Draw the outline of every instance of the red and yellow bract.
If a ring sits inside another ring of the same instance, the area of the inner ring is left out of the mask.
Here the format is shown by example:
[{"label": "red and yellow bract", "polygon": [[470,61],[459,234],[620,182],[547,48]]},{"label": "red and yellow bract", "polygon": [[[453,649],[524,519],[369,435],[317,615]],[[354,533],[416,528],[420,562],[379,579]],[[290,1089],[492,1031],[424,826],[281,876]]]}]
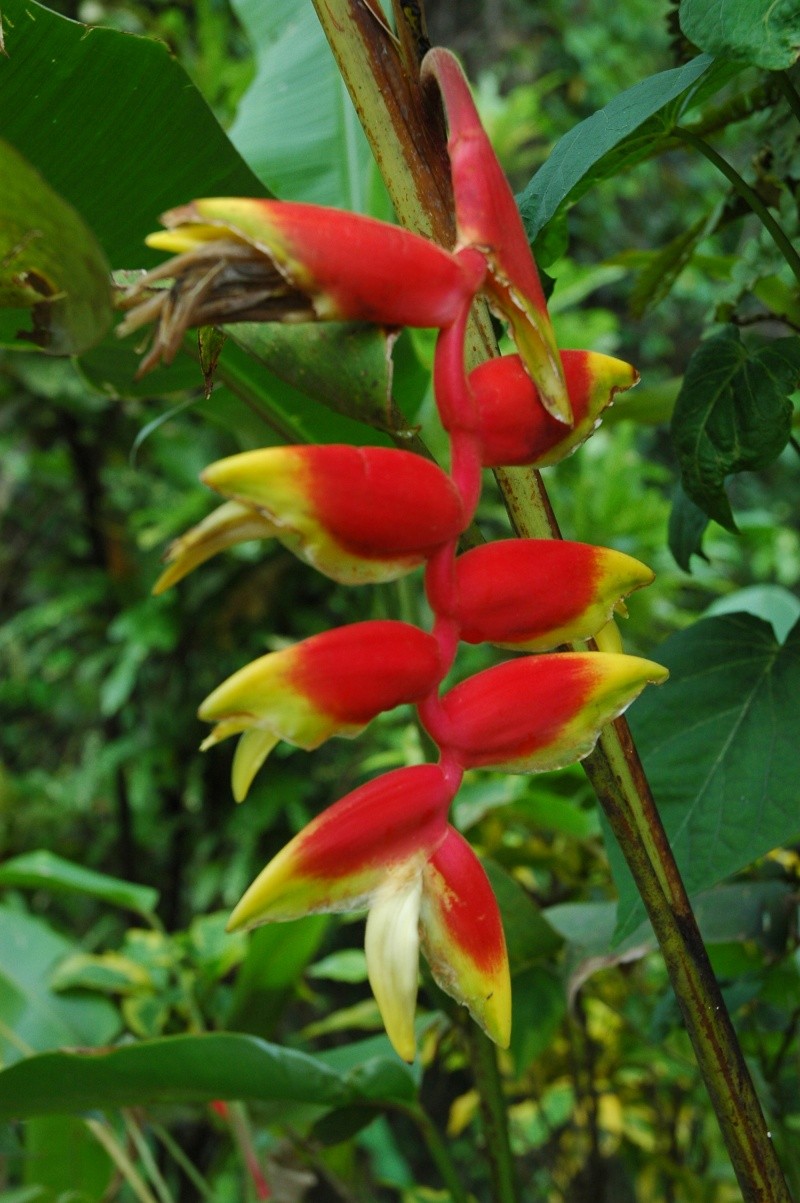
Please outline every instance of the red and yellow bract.
[{"label": "red and yellow bract", "polygon": [[452,613],[459,625],[460,638],[469,643],[489,642],[512,649],[539,652],[551,650],[561,644],[592,637],[606,624],[628,594],[651,583],[655,576],[648,567],[624,553],[591,545],[557,540],[509,539],[480,546],[457,558],[455,565],[455,605]]},{"label": "red and yellow bract", "polygon": [[217,724],[203,746],[207,748],[232,735],[243,735],[233,766],[234,794],[238,801],[243,799],[257,770],[280,739],[310,751],[332,736],[356,737],[380,713],[402,704],[417,702],[435,688],[442,675],[439,647],[434,637],[409,624],[388,620],[374,620],[326,631],[287,648],[262,656],[229,677],[200,705],[199,718]]}]

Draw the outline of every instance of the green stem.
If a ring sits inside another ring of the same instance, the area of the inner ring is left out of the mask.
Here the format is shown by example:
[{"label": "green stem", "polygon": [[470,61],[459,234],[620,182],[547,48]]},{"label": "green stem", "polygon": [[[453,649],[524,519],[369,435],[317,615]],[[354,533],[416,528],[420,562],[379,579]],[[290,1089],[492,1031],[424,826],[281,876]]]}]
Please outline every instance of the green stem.
[{"label": "green stem", "polygon": [[470,1203],[469,1195],[461,1182],[446,1142],[442,1137],[432,1119],[421,1106],[413,1104],[394,1104],[391,1109],[406,1116],[416,1126],[432,1160],[436,1166],[449,1195],[450,1203]]},{"label": "green stem", "polygon": [[708,143],[687,129],[677,126],[674,133],[679,139],[695,148],[709,160],[729,181],[733,187],[760,220],[777,245],[796,278],[800,283],[800,256],[790,240],[756,192],[751,188],[730,163],[726,160]]},{"label": "green stem", "polygon": [[471,1067],[479,1097],[487,1152],[492,1180],[492,1196],[495,1203],[517,1203],[518,1195],[515,1168],[509,1137],[507,1111],[497,1059],[497,1050],[487,1036],[471,1022],[465,1030],[470,1056]]},{"label": "green stem", "polygon": [[108,1124],[104,1121],[87,1117],[83,1122],[114,1163],[133,1194],[140,1203],[157,1203],[156,1199]]},{"label": "green stem", "polygon": [[154,1136],[164,1147],[192,1184],[198,1194],[198,1198],[212,1199],[213,1191],[192,1161],[188,1158],[179,1145],[162,1125],[153,1122],[151,1117],[149,1125]]},{"label": "green stem", "polygon": [[[686,1027],[746,1203],[792,1203],[748,1072],[639,759],[624,720],[606,726],[594,752],[584,764],[644,900],[682,1009]],[[452,246],[452,209],[442,208],[449,186],[441,120],[427,98],[419,93],[417,64],[409,59],[408,40],[399,43],[377,17],[372,4],[357,0],[313,0],[381,168],[400,221],[446,246]],[[558,527],[539,474],[528,469],[506,469],[496,473],[517,534],[523,537],[559,537]],[[469,366],[497,351],[492,348],[491,330],[485,312],[478,316],[468,341]],[[697,142],[733,183],[752,192],[728,164],[698,138]],[[791,254],[800,280],[800,259],[757,196],[753,210],[763,212]],[[501,1139],[496,1131],[487,1131],[487,1144]],[[398,22],[402,19],[402,4],[395,3]],[[430,147],[431,155],[420,155],[420,148]]]},{"label": "green stem", "polygon": [[594,752],[583,763],[627,861],[652,922],[714,1110],[746,1203],[792,1203],[736,1034],[709,961],[692,909],[625,721],[621,719],[605,728]]},{"label": "green stem", "polygon": [[800,457],[800,443],[795,436],[791,435],[789,438],[789,443],[793,448]]},{"label": "green stem", "polygon": [[793,112],[796,118],[800,121],[800,96],[789,78],[788,73],[784,71],[775,72],[774,78],[777,85]]},{"label": "green stem", "polygon": [[148,1178],[157,1196],[161,1203],[172,1203],[172,1194],[158,1167],[141,1129],[130,1110],[122,1109],[122,1116],[126,1131]]}]

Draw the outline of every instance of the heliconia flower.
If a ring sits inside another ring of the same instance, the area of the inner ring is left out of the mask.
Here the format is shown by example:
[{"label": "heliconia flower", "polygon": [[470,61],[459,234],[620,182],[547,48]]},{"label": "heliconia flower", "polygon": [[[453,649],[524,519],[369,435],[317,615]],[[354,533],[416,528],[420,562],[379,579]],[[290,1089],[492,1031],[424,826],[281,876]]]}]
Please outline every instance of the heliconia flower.
[{"label": "heliconia flower", "polygon": [[648,683],[662,683],[669,671],[654,662],[628,655],[589,652],[585,653],[555,653],[521,658],[493,667],[463,681],[441,698],[441,714],[435,738],[464,768],[486,767],[514,772],[542,772],[560,768],[589,755],[604,724],[621,714]]},{"label": "heliconia flower", "polygon": [[433,76],[441,92],[449,128],[448,146],[455,204],[458,247],[474,247],[485,255],[490,268],[483,287],[493,308],[510,323],[516,346],[547,408],[560,422],[571,423],[571,411],[559,354],[540,281],[514,197],[479,118],[467,81],[456,58],[447,49],[432,48],[423,59],[422,78]]},{"label": "heliconia flower", "polygon": [[269,921],[292,919],[318,912],[369,909],[365,943],[369,976],[390,1040],[401,1057],[413,1061],[415,1047],[413,1020],[416,999],[420,942],[439,986],[465,1005],[493,1039],[507,1046],[510,1026],[510,992],[506,952],[498,910],[486,877],[473,853],[447,824],[447,810],[454,791],[439,766],[422,765],[393,771],[357,789],[319,815],[271,861],[241,899],[230,918],[228,930],[250,928]]},{"label": "heliconia flower", "polygon": [[[141,278],[122,304],[135,307],[119,328],[122,335],[158,318],[156,343],[141,368],[145,371],[160,359],[172,360],[187,327],[245,321],[359,320],[389,327],[437,327],[448,326],[481,285],[486,264],[476,257],[454,255],[417,234],[365,216],[308,204],[248,198],[202,198],[161,215],[166,229],[148,236],[149,245],[178,255]],[[175,279],[173,289],[161,289],[141,301],[153,284],[166,278]]]},{"label": "heliconia flower", "polygon": [[200,719],[217,724],[202,745],[205,749],[232,735],[242,734],[233,762],[233,792],[238,802],[245,797],[254,776],[280,739],[310,751],[332,736],[357,737],[380,712],[421,699],[433,689],[443,674],[438,644],[432,636],[407,623],[377,619],[330,630],[259,658],[231,676],[207,697],[198,711]]},{"label": "heliconia flower", "polygon": [[235,455],[213,464],[201,475],[206,484],[233,500],[251,507],[275,525],[275,533],[282,543],[325,575],[343,584],[376,583],[396,579],[423,563],[439,547],[454,539],[464,527],[461,499],[452,481],[437,465],[413,453],[383,448],[330,445],[274,447]]},{"label": "heliconia flower", "polygon": [[279,536],[279,532],[274,523],[252,507],[233,502],[225,502],[199,523],[170,544],[163,558],[169,564],[154,586],[152,592],[157,595],[167,590],[198,566],[218,553],[242,542]]},{"label": "heliconia flower", "polygon": [[612,357],[589,351],[562,350],[561,354],[567,389],[575,424],[569,428],[548,413],[519,356],[512,355],[488,360],[474,370],[468,378],[478,415],[484,467],[527,465],[539,468],[558,462],[584,442],[599,424],[602,411],[612,403],[617,393],[632,388],[640,377],[631,365]]},{"label": "heliconia flower", "polygon": [[619,551],[580,543],[551,539],[510,539],[479,546],[458,557],[455,563],[456,600],[452,613],[460,628],[460,638],[469,643],[489,642],[514,649],[541,652],[571,641],[589,638],[602,628],[630,593],[653,582],[654,572],[637,560]]}]

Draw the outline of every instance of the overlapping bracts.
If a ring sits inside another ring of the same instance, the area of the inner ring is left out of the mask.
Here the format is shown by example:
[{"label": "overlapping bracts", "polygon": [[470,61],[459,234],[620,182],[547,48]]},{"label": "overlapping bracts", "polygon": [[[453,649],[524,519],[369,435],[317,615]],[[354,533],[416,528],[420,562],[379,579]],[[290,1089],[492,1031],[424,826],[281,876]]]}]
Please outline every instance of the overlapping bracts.
[{"label": "overlapping bracts", "polygon": [[[459,65],[447,51],[433,50],[422,73],[439,88],[447,114],[458,245],[449,251],[394,226],[336,211],[271,201],[208,198],[169,212],[150,243],[178,256],[139,282],[130,299],[125,331],[155,320],[157,333],[143,367],[172,357],[187,326],[245,320],[360,320],[395,328],[406,325],[438,328],[433,387],[451,447],[450,473],[408,452],[369,447],[277,447],[235,455],[208,468],[202,479],[227,500],[170,548],[156,591],[166,589],[211,556],[249,538],[275,538],[323,574],[347,586],[390,581],[421,567],[434,620],[430,633],[401,622],[373,621],[328,631],[253,662],[224,682],[201,704],[200,718],[214,725],[203,747],[238,734],[232,789],[240,800],[279,739],[309,750],[332,736],[354,737],[379,713],[411,702],[440,751],[440,762],[395,770],[361,786],[319,815],[268,863],[230,916],[232,930],[324,911],[367,910],[366,950],[369,978],[391,1042],[403,1058],[413,1059],[419,952],[425,956],[436,981],[502,1046],[510,1040],[510,975],[500,915],[489,882],[473,850],[449,823],[449,810],[465,771],[482,768],[534,773],[561,767],[589,753],[602,727],[666,671],[652,662],[618,652],[553,650],[600,633],[630,593],[652,581],[651,570],[621,552],[572,543],[511,538],[457,555],[459,537],[473,519],[484,466],[546,465],[566,456],[591,434],[605,406],[638,379],[630,365],[586,350],[559,353],[536,270],[510,189],[492,152]],[[520,354],[490,361],[466,377],[463,344],[470,305],[481,294],[508,323]],[[530,654],[500,663],[440,694],[459,642],[488,643]],[[147,289],[171,277],[172,288]]]}]

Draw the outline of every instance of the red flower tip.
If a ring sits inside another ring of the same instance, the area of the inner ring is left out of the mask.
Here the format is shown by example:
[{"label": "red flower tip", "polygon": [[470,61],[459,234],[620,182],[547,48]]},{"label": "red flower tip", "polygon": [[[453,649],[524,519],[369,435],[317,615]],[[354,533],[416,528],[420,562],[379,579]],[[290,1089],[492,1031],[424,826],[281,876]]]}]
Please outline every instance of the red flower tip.
[{"label": "red flower tip", "polygon": [[590,436],[599,423],[602,411],[612,403],[617,393],[633,387],[639,379],[636,369],[621,360],[594,352],[567,350],[561,352],[567,390],[574,418],[573,427],[567,428],[547,411],[519,356],[513,355],[488,360],[473,371],[469,378],[477,411],[482,447],[482,461],[485,467],[528,465],[539,468],[558,462],[573,451]]}]

